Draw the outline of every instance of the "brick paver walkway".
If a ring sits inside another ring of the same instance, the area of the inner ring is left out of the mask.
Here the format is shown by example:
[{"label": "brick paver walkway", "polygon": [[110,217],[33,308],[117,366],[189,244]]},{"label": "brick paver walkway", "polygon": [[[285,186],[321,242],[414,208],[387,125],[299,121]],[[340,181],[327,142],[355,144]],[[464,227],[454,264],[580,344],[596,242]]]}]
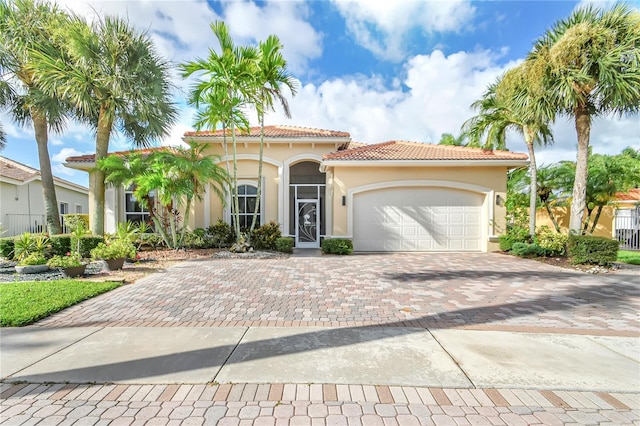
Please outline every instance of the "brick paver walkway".
[{"label": "brick paver walkway", "polygon": [[3,385],[0,406],[0,424],[13,425],[25,424],[54,425],[60,424],[91,425],[95,424],[126,425],[201,425],[206,424],[231,425],[361,425],[365,426],[390,425],[507,425],[511,426],[537,424],[552,425],[579,425],[596,424],[625,425],[640,424],[640,398],[638,394],[618,394],[586,392],[491,389],[444,389],[376,386],[287,384],[269,385],[243,384],[223,385],[49,385]]},{"label": "brick paver walkway", "polygon": [[299,258],[264,260],[211,259],[185,262],[104,295],[82,303],[38,323],[43,326],[308,326],[340,326],[381,325],[438,328],[456,327],[501,330],[627,335],[640,335],[640,275],[636,270],[607,275],[592,275],[498,254],[394,254],[390,255],[361,255],[345,257]]},{"label": "brick paver walkway", "polygon": [[[384,325],[397,327],[460,328],[640,336],[640,275],[637,271],[595,276],[496,254],[396,254],[266,260],[211,259],[186,262],[65,310],[36,324],[40,326],[128,326],[149,327],[182,326],[339,326]],[[450,389],[380,386],[314,384],[102,385],[0,383],[0,424],[5,425],[308,425],[374,425],[582,425],[587,424],[640,425],[640,394],[513,389]]]}]

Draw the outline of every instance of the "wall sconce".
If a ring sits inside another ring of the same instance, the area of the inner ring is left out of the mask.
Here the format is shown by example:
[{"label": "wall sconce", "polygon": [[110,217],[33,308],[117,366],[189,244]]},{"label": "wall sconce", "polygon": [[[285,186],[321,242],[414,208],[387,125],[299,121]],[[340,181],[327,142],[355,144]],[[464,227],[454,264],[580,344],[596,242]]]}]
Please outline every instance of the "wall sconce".
[{"label": "wall sconce", "polygon": [[342,206],[346,206],[346,196],[343,195],[342,198]]},{"label": "wall sconce", "polygon": [[504,200],[505,201],[501,196],[501,195],[498,194],[497,193],[495,202],[497,206],[501,206],[501,208],[504,204]]}]

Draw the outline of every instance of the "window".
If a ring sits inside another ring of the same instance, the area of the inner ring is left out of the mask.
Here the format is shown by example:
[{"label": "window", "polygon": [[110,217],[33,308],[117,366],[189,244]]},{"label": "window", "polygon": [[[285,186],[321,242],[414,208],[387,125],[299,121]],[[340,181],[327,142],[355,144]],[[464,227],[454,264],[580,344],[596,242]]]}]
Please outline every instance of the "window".
[{"label": "window", "polygon": [[130,187],[125,190],[124,196],[125,198],[125,220],[130,221],[135,223],[146,222],[149,220],[149,213],[144,204],[137,200],[133,193],[134,187]]},{"label": "window", "polygon": [[[239,216],[240,228],[249,228],[252,222],[254,209],[255,209],[257,197],[257,188],[252,185],[238,185],[238,192]],[[257,226],[262,223],[261,211],[262,205],[259,208],[257,219]],[[234,218],[232,214],[232,224]]]},{"label": "window", "polygon": [[75,205],[75,213],[78,214],[82,214],[83,212],[82,205]]},{"label": "window", "polygon": [[68,214],[69,212],[69,204],[65,202],[60,202],[59,205],[59,214],[61,215]]}]

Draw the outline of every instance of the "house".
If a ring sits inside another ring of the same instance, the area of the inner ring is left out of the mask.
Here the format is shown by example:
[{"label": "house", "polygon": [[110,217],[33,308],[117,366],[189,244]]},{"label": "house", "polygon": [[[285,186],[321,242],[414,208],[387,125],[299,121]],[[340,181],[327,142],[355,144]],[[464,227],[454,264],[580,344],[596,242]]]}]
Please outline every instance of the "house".
[{"label": "house", "polygon": [[[40,171],[31,167],[5,157],[0,156],[0,227],[3,237],[18,235],[25,232],[42,232],[46,226],[45,209]],[[82,186],[54,176],[55,190],[60,214],[77,213],[88,213],[88,188]]]},{"label": "house", "polygon": [[[283,234],[294,237],[297,248],[319,247],[322,238],[339,237],[353,239],[355,251],[488,251],[497,249],[497,237],[505,230],[505,206],[507,170],[529,164],[526,154],[400,141],[392,141],[369,145],[354,143],[347,132],[289,126],[266,126],[260,222],[277,221],[281,226]],[[260,128],[256,127],[237,137],[237,154],[240,216],[241,226],[249,223],[256,196]],[[126,189],[111,188],[107,190],[105,223],[107,232],[114,230],[118,221],[142,218],[147,214]],[[207,227],[219,219],[230,221],[230,201],[224,203],[208,190],[203,201],[195,204],[190,222],[195,227]],[[183,139],[209,145],[207,153],[221,157],[220,165],[224,167],[231,157],[225,155],[223,132],[216,131],[185,132]],[[95,165],[93,156],[69,157],[65,165],[75,169],[90,171]],[[231,139],[229,135],[227,152],[231,153]]]}]

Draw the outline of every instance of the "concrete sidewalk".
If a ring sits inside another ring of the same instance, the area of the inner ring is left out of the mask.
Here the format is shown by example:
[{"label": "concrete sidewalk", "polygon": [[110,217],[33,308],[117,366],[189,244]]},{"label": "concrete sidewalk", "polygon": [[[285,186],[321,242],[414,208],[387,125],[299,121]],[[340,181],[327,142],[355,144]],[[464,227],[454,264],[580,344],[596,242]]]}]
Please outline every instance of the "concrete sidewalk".
[{"label": "concrete sidewalk", "polygon": [[640,388],[640,346],[637,338],[627,337],[516,333],[496,331],[450,330],[431,331],[420,328],[362,327],[340,328],[300,327],[158,328],[58,328],[27,327],[1,330],[2,345],[0,371],[5,382],[54,383],[182,384],[229,383],[316,383],[458,388],[512,388],[615,392],[637,392]]}]

